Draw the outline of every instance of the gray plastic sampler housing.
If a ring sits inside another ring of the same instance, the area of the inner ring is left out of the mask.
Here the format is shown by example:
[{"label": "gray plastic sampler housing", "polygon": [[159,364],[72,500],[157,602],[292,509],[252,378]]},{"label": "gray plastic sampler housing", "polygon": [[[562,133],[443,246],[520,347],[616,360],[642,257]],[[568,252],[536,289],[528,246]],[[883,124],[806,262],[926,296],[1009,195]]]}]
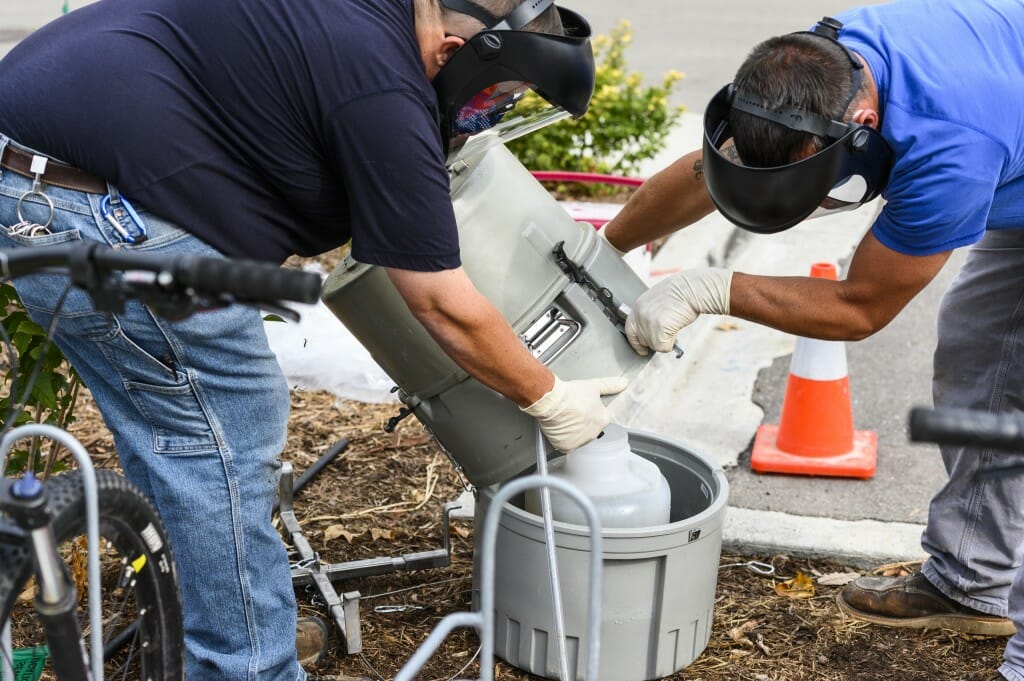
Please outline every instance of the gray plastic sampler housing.
[{"label": "gray plastic sampler housing", "polygon": [[[450,166],[452,200],[459,231],[463,268],[476,287],[500,312],[537,358],[563,380],[621,375],[634,377],[651,358],[636,355],[592,289],[573,281],[560,266],[553,251],[559,243],[566,257],[581,268],[619,303],[630,306],[647,287],[591,225],[576,222],[495,136],[472,140]],[[535,422],[510,401],[471,378],[446,355],[408,310],[383,268],[360,263],[348,257],[329,275],[321,295],[326,305],[357,338],[400,389],[398,394],[474,485],[488,485],[511,478],[535,464],[536,443]]]},{"label": "gray plastic sampler housing", "polygon": [[[603,577],[599,681],[643,681],[667,676],[689,665],[703,652],[710,638],[728,488],[723,470],[680,444],[650,433],[629,431],[630,449],[658,465],[671,489],[672,505],[669,524],[638,529],[607,529],[603,531]],[[513,666],[539,676],[557,680],[559,667],[542,519],[524,510],[522,495],[505,506],[499,525],[496,548],[495,653]],[[589,556],[587,527],[556,522],[554,526],[556,552],[562,593],[570,677],[583,681]],[[479,532],[496,487],[479,489],[475,525]],[[478,564],[474,563],[474,601],[479,583]]]}]

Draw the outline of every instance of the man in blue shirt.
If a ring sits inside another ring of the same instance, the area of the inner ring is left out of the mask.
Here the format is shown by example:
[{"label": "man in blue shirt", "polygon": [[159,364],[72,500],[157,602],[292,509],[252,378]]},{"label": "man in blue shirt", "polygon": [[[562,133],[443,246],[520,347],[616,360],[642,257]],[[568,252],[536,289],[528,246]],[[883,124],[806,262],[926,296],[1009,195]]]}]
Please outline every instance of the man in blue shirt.
[{"label": "man in blue shirt", "polygon": [[[279,262],[291,254],[312,255],[350,241],[355,259],[383,267],[415,316],[465,371],[534,415],[553,446],[568,450],[590,441],[609,420],[600,395],[621,391],[625,380],[560,381],[531,355],[496,309],[476,290],[460,266],[458,234],[449,195],[439,104],[431,82],[472,36],[487,28],[561,35],[564,12],[547,0],[343,0],[296,2],[286,0],[99,0],[45,26],[11,50],[0,67],[0,248],[90,240],[148,252],[244,257]],[[239,306],[168,323],[136,303],[119,315],[96,314],[84,293],[72,290],[62,307],[57,342],[90,388],[114,437],[125,473],[154,501],[167,527],[178,565],[185,616],[187,677],[192,681],[296,681],[306,677],[295,658],[295,602],[284,545],[270,521],[290,402],[286,383],[266,341],[259,312]],[[34,320],[46,327],[67,278],[40,274],[15,283]],[[47,162],[40,178],[45,196],[32,191],[37,157]],[[593,77],[592,55],[587,43],[585,76]],[[487,109],[465,119],[494,122]]]},{"label": "man in blue shirt", "polygon": [[[823,211],[856,206],[881,194],[887,203],[855,251],[845,279],[757,276],[712,267],[686,271],[657,284],[637,302],[626,328],[638,352],[668,351],[677,332],[702,313],[730,314],[804,337],[857,341],[883,328],[939,271],[955,248],[972,245],[966,264],[941,305],[934,377],[935,406],[1024,412],[1024,166],[1024,3],[1020,0],[973,0],[967,3],[903,0],[854,10],[807,31],[774,38],[755,47],[730,85],[717,95],[706,111],[704,149],[691,153],[650,179],[605,231],[610,242],[624,251],[691,223],[717,208],[741,227],[761,233],[777,232]],[[964,447],[941,447],[950,479],[933,499],[922,543],[929,556],[920,573],[907,578],[864,577],[843,589],[839,607],[857,617],[889,626],[948,627],[974,633],[1012,634],[1000,672],[1007,680],[1024,681],[1024,478],[1017,476],[979,481],[974,474],[991,461],[992,453]]]}]

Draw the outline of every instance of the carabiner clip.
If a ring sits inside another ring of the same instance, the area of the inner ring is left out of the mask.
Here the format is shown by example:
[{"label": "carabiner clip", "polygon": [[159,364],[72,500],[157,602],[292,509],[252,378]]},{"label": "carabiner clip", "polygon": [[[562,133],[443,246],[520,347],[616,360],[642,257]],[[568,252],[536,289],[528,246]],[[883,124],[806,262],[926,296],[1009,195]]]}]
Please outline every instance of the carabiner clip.
[{"label": "carabiner clip", "polygon": [[107,194],[100,200],[100,211],[103,218],[108,221],[118,234],[127,242],[131,244],[144,242],[149,236],[142,220],[128,200],[122,196],[118,196],[118,202],[125,210],[138,232],[138,235],[132,235],[121,223],[118,212],[112,205],[111,195]]},{"label": "carabiner clip", "polygon": [[402,613],[408,611],[425,610],[425,606],[405,604],[398,604],[396,605],[384,605],[374,607],[374,613],[390,614],[391,613]]},{"label": "carabiner clip", "polygon": [[761,576],[771,576],[775,575],[775,569],[772,564],[754,560],[750,560],[745,562],[725,564],[720,566],[720,568],[739,567],[743,567],[752,572]]}]

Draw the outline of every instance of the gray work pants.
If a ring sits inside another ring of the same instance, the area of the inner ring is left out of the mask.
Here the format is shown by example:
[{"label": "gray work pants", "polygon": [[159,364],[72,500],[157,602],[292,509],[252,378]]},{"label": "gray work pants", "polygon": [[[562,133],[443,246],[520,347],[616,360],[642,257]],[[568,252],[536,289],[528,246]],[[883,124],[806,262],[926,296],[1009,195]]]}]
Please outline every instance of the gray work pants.
[{"label": "gray work pants", "polygon": [[[967,606],[986,613],[1011,617],[1018,631],[1008,644],[1001,673],[1014,681],[1024,681],[1024,519],[1024,473],[980,480],[975,475],[981,469],[1024,464],[1024,453],[1004,453],[973,447],[941,446],[941,452],[950,479],[931,501],[927,526],[922,538],[922,546],[930,556],[922,569],[926,577],[947,596]],[[933,393],[935,406],[1024,413],[1024,229],[991,231],[972,248],[963,267],[943,299],[938,318],[938,343],[934,359]]]}]

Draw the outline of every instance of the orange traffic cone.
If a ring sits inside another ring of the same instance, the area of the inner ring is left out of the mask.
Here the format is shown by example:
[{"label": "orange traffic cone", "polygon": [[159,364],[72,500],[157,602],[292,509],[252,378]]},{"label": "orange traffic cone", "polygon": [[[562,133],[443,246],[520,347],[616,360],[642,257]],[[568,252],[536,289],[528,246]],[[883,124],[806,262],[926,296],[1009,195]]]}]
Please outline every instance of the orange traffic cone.
[{"label": "orange traffic cone", "polygon": [[[877,454],[877,432],[854,431],[844,342],[826,341],[799,337],[792,358],[779,426],[764,424],[757,431],[751,457],[751,466],[754,471],[813,475],[870,478],[875,474]],[[830,263],[817,263],[811,266],[811,276],[836,280],[836,267]]]}]

